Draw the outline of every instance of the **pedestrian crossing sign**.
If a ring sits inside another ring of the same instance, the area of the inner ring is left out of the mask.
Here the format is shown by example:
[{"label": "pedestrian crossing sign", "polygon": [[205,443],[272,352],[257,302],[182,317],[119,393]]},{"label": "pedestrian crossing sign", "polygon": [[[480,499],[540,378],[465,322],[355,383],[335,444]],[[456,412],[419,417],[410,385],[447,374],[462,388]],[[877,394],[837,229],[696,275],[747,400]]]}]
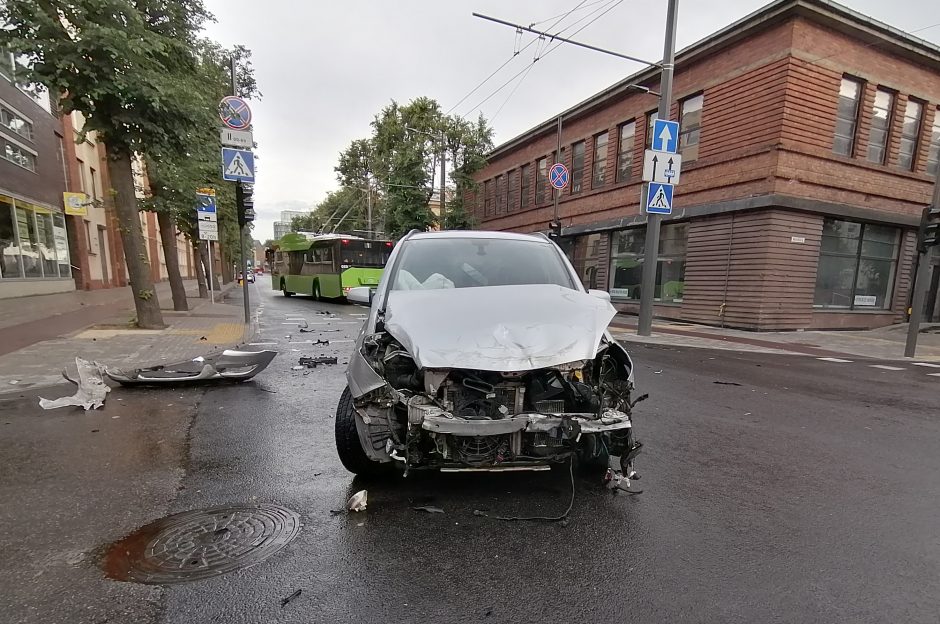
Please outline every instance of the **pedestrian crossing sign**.
[{"label": "pedestrian crossing sign", "polygon": [[231,181],[240,181],[246,183],[254,184],[255,180],[254,171],[254,162],[253,153],[248,150],[242,150],[230,148],[222,148],[222,176],[224,180]]},{"label": "pedestrian crossing sign", "polygon": [[646,212],[652,214],[661,214],[668,215],[672,213],[673,192],[674,186],[669,184],[661,183],[649,183],[646,205]]}]

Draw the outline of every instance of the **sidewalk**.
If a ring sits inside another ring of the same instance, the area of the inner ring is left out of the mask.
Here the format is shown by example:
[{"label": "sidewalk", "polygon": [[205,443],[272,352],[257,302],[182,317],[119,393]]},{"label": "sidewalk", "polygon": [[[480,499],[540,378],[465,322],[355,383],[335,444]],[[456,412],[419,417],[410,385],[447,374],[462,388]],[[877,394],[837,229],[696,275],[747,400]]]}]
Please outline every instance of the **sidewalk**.
[{"label": "sidewalk", "polygon": [[[618,314],[612,322],[610,330],[613,336],[621,341],[730,350],[830,357],[850,356],[886,360],[906,360],[903,355],[907,332],[907,323],[866,331],[821,331],[753,332],[700,325],[691,323],[663,321],[654,323],[651,337],[636,336],[636,318]],[[923,361],[940,361],[940,326],[924,324],[919,337],[915,359]]]},{"label": "sidewalk", "polygon": [[[244,323],[241,291],[230,284],[223,287],[222,293],[216,293],[216,303],[211,305],[208,299],[199,299],[195,281],[186,281],[190,311],[184,312],[163,309],[164,320],[168,327],[162,330],[143,330],[131,327],[129,323],[134,314],[130,293],[125,289],[118,289],[125,297],[121,301],[115,293],[93,297],[77,297],[32,303],[20,298],[21,305],[27,302],[31,320],[0,329],[0,394],[62,383],[61,370],[67,366],[72,371],[76,355],[113,367],[136,368],[189,359],[235,345],[248,339],[252,329]],[[157,290],[162,308],[173,307],[168,284],[160,283]],[[12,351],[9,346],[16,341],[27,345]],[[36,311],[53,312],[43,318],[36,318]],[[44,334],[37,340],[37,331]],[[81,295],[98,295],[94,292]]]}]

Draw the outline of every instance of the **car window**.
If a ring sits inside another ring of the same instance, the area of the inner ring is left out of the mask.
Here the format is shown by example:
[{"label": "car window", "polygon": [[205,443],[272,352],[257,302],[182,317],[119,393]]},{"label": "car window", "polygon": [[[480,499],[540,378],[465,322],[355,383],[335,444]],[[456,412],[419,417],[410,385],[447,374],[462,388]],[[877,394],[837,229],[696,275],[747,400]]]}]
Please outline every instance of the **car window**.
[{"label": "car window", "polygon": [[549,243],[508,239],[468,238],[441,238],[408,241],[400,251],[401,256],[392,285],[392,290],[419,290],[529,284],[554,284],[573,289],[570,275],[555,247]]}]

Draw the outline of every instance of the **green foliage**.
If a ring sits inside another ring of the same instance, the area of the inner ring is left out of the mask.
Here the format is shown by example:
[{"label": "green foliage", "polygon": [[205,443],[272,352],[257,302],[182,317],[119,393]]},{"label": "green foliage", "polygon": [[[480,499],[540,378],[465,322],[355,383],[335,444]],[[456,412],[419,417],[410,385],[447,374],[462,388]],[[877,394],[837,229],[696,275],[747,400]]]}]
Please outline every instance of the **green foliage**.
[{"label": "green foliage", "polygon": [[[376,224],[384,222],[384,230],[391,236],[397,237],[412,229],[426,230],[438,224],[446,228],[465,228],[473,225],[464,205],[464,194],[474,186],[472,175],[485,165],[485,154],[492,149],[492,131],[481,116],[475,123],[444,114],[435,100],[421,96],[403,106],[394,101],[377,114],[372,123],[372,135],[367,139],[356,140],[341,154],[336,168],[338,179],[344,186],[362,188],[371,180],[377,194],[373,213]],[[450,167],[445,223],[440,224],[428,205],[435,189],[439,189],[439,173],[442,139],[444,152]]]}]

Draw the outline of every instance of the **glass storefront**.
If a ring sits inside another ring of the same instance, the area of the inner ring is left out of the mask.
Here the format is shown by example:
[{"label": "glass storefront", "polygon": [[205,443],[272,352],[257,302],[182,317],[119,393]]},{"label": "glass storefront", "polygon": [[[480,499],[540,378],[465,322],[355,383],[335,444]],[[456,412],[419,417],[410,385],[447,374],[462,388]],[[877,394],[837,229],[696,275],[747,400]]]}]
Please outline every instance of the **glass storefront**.
[{"label": "glass storefront", "polygon": [[0,279],[20,279],[67,278],[71,276],[67,237],[64,215],[49,209],[0,194]]},{"label": "glass storefront", "polygon": [[[645,226],[613,233],[611,242],[610,291],[611,297],[615,299],[640,300],[643,265],[645,249]],[[663,303],[681,303],[683,299],[688,233],[688,223],[662,225],[660,232],[660,241],[657,265],[654,300]]]},{"label": "glass storefront", "polygon": [[894,227],[825,218],[822,235],[814,299],[814,306],[818,308],[866,309],[890,309],[899,248],[900,230]]},{"label": "glass storefront", "polygon": [[598,270],[602,261],[601,245],[606,234],[590,234],[582,236],[560,240],[559,244],[571,262],[585,288],[590,289],[600,288]]}]

